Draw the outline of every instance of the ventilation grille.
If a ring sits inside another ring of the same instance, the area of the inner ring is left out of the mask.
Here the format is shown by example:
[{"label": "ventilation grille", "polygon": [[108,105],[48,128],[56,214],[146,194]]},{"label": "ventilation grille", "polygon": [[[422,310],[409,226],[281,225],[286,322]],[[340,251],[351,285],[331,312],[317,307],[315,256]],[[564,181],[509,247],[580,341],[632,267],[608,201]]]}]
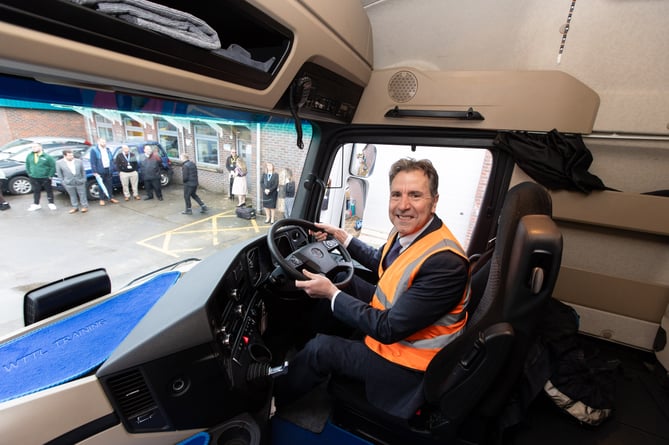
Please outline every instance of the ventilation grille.
[{"label": "ventilation grille", "polygon": [[393,101],[400,103],[406,102],[414,98],[417,92],[418,84],[416,76],[411,71],[399,71],[390,78],[388,85],[388,94]]},{"label": "ventilation grille", "polygon": [[138,369],[110,378],[107,383],[118,406],[124,418],[129,419],[156,408],[156,404],[142,375]]}]

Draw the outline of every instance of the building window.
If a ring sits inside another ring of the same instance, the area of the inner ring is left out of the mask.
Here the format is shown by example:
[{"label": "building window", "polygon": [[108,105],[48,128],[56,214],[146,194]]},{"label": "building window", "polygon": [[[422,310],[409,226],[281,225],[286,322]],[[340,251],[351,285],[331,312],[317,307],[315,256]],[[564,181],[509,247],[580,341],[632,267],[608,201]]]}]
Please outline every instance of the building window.
[{"label": "building window", "polygon": [[158,140],[167,152],[169,158],[178,158],[179,154],[178,131],[176,127],[165,120],[157,120]]},{"label": "building window", "polygon": [[196,154],[196,163],[208,164],[218,166],[219,164],[219,144],[217,132],[212,128],[206,125],[194,125],[195,144]]},{"label": "building window", "polygon": [[236,147],[238,155],[244,157],[248,161],[248,156],[250,156],[250,149],[247,153],[247,148],[251,149],[252,145],[252,132],[248,127],[244,126],[235,126],[236,140]]},{"label": "building window", "polygon": [[125,136],[127,140],[138,140],[136,139],[144,140],[144,129],[141,122],[140,122],[128,117],[123,117],[123,123],[125,131]]},{"label": "building window", "polygon": [[97,134],[99,138],[103,138],[109,141],[114,141],[113,126],[113,122],[110,120],[98,114],[95,114],[95,121]]}]

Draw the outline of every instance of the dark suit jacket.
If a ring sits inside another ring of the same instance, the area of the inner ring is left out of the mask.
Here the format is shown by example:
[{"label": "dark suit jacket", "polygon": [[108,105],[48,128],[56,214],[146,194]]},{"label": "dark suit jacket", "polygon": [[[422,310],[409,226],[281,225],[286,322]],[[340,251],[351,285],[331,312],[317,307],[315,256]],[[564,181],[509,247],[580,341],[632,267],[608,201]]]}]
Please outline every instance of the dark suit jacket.
[{"label": "dark suit jacket", "polygon": [[[279,177],[277,173],[271,173],[269,180],[266,173],[261,176],[261,185],[263,201],[263,206],[267,208],[275,208],[276,206],[278,195]],[[270,190],[269,194],[265,194],[265,188]]]},{"label": "dark suit jacket", "polygon": [[139,165],[136,155],[131,151],[129,153],[127,158],[121,149],[119,151],[114,160],[115,166],[119,172],[124,172],[128,173],[138,171]]},{"label": "dark suit jacket", "polygon": [[142,176],[144,180],[152,180],[160,178],[160,173],[162,165],[161,159],[157,156],[152,153],[149,157],[143,156],[140,165]]},{"label": "dark suit jacket", "polygon": [[[468,279],[468,262],[454,253],[446,251],[435,254],[426,260],[418,272],[412,285],[391,309],[381,311],[345,292],[340,292],[335,301],[334,308],[335,317],[383,343],[394,343],[430,325],[455,307],[461,300]],[[370,351],[377,359],[372,359],[370,366],[377,368],[369,372],[370,378],[365,382],[368,400],[383,409],[395,415],[406,416],[422,402],[421,386],[422,374],[391,363]],[[375,272],[381,260],[382,250],[369,247],[354,237],[348,247],[352,257]],[[437,216],[418,239],[442,226],[442,222]]]}]

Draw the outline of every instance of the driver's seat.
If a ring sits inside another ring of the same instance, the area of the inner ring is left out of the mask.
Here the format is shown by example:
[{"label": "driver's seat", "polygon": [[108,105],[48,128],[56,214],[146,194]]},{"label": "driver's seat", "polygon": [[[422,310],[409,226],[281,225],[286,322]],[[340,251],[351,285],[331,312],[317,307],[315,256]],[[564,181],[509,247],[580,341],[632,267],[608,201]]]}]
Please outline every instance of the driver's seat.
[{"label": "driver's seat", "polygon": [[[423,382],[423,389],[426,402],[411,419],[393,417],[368,403],[360,384],[335,378],[331,381],[330,390],[336,401],[332,421],[367,438],[380,443],[429,443],[449,441],[456,437],[465,438],[470,443],[484,441],[490,425],[501,412],[520,375],[529,344],[534,335],[535,321],[551,295],[559,272],[562,250],[562,235],[551,218],[552,208],[550,196],[544,187],[527,181],[509,190],[501,211],[494,250],[487,265],[479,265],[477,274],[487,274],[487,281],[482,294],[471,296],[478,302],[464,333],[435,356],[427,369]],[[472,279],[480,280],[482,276],[478,275]]]}]

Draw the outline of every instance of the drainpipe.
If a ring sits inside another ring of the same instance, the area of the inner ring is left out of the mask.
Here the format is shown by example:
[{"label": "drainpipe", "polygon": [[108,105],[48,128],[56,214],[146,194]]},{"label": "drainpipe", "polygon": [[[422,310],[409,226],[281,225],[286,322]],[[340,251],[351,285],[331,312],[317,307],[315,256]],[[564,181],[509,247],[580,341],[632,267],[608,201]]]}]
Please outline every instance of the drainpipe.
[{"label": "drainpipe", "polygon": [[261,129],[259,121],[256,124],[256,142],[255,146],[256,152],[256,202],[257,204],[256,209],[256,213],[259,214],[262,209],[262,192],[260,188],[260,180],[262,173],[262,164],[260,158],[261,149],[260,144],[260,133]]}]

